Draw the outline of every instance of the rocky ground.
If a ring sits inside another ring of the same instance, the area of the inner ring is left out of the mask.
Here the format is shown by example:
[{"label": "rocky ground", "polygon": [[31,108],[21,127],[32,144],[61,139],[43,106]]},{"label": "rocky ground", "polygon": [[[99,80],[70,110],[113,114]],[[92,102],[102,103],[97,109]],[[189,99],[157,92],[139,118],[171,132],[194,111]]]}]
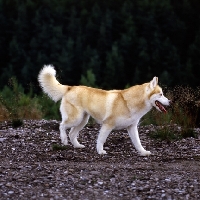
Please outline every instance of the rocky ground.
[{"label": "rocky ground", "polygon": [[98,155],[95,148],[96,140],[99,129],[98,125],[88,126],[83,129],[79,137],[79,141],[87,147],[83,149],[74,149],[70,143],[66,148],[60,149],[59,129],[58,131],[59,122],[54,120],[48,121],[44,120],[38,121],[30,121],[24,121],[24,125],[18,128],[13,128],[9,122],[4,122],[0,124],[0,199],[38,199],[43,200],[47,199],[51,200],[58,199],[90,200],[137,199],[185,199],[200,199],[200,132],[196,139],[190,138],[173,141],[162,141],[150,138],[148,133],[156,128],[152,126],[139,127],[141,141],[144,147],[152,152],[152,155],[148,157],[140,157],[132,145],[129,136],[125,130],[112,132],[109,136],[105,145],[108,155]]}]

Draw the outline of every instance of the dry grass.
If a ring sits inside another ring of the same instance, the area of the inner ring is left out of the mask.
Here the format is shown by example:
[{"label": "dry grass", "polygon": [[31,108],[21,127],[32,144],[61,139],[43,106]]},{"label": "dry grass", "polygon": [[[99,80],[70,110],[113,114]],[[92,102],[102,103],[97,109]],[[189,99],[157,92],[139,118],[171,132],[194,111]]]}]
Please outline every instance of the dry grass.
[{"label": "dry grass", "polygon": [[0,106],[0,121],[4,121],[8,119],[9,117],[9,113],[7,109],[5,107],[5,105],[4,107],[1,103]]},{"label": "dry grass", "polygon": [[3,121],[7,120],[30,119],[41,119],[42,117],[41,107],[38,102],[38,98],[37,98],[32,94],[32,90],[30,88],[30,92],[27,94],[24,93],[24,88],[23,90],[22,86],[17,83],[16,78],[15,80],[14,78],[9,81],[10,87],[6,86],[4,88],[0,93],[0,120]]}]

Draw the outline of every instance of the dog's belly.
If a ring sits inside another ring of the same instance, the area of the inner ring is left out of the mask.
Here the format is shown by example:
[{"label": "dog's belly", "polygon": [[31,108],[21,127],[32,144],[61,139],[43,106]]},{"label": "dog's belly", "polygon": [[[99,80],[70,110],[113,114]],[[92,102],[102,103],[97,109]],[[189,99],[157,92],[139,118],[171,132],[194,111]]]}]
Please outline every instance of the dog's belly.
[{"label": "dog's belly", "polygon": [[138,122],[139,121],[131,118],[124,118],[120,119],[117,119],[115,126],[114,130],[115,128],[117,130],[126,128],[133,124],[137,124]]},{"label": "dog's belly", "polygon": [[[130,118],[126,119],[122,118],[123,119],[117,119],[117,121],[115,121],[114,125],[113,123],[114,128],[112,129],[117,130],[118,130],[126,128],[136,122],[134,121],[136,120],[134,120]],[[92,118],[95,119],[96,122],[101,125],[105,123],[104,121],[103,123],[103,121],[96,118]],[[108,121],[107,122],[110,124]]]}]

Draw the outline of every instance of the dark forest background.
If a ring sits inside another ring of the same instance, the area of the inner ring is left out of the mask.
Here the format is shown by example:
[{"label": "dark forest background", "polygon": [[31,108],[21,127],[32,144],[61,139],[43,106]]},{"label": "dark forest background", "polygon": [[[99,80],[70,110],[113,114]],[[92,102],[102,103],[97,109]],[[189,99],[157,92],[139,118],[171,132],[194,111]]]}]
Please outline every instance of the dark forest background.
[{"label": "dark forest background", "polygon": [[200,0],[194,0],[81,0],[0,0],[0,89],[8,84],[11,77],[15,77],[24,88],[28,88],[31,85],[39,92],[37,77],[40,70],[44,64],[51,64],[55,65],[58,74],[58,78],[62,83],[72,85],[84,84],[106,89],[121,89],[135,84],[139,84],[150,80],[155,76],[159,76],[159,82],[167,86],[186,85],[193,87],[200,86]]}]

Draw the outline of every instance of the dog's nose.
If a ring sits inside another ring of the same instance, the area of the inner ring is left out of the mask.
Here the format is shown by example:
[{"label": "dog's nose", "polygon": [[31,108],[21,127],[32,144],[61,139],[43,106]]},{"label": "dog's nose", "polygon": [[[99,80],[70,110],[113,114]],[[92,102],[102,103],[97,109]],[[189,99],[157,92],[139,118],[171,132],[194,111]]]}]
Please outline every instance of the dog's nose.
[{"label": "dog's nose", "polygon": [[172,100],[169,100],[169,106],[172,106],[173,102]]}]

